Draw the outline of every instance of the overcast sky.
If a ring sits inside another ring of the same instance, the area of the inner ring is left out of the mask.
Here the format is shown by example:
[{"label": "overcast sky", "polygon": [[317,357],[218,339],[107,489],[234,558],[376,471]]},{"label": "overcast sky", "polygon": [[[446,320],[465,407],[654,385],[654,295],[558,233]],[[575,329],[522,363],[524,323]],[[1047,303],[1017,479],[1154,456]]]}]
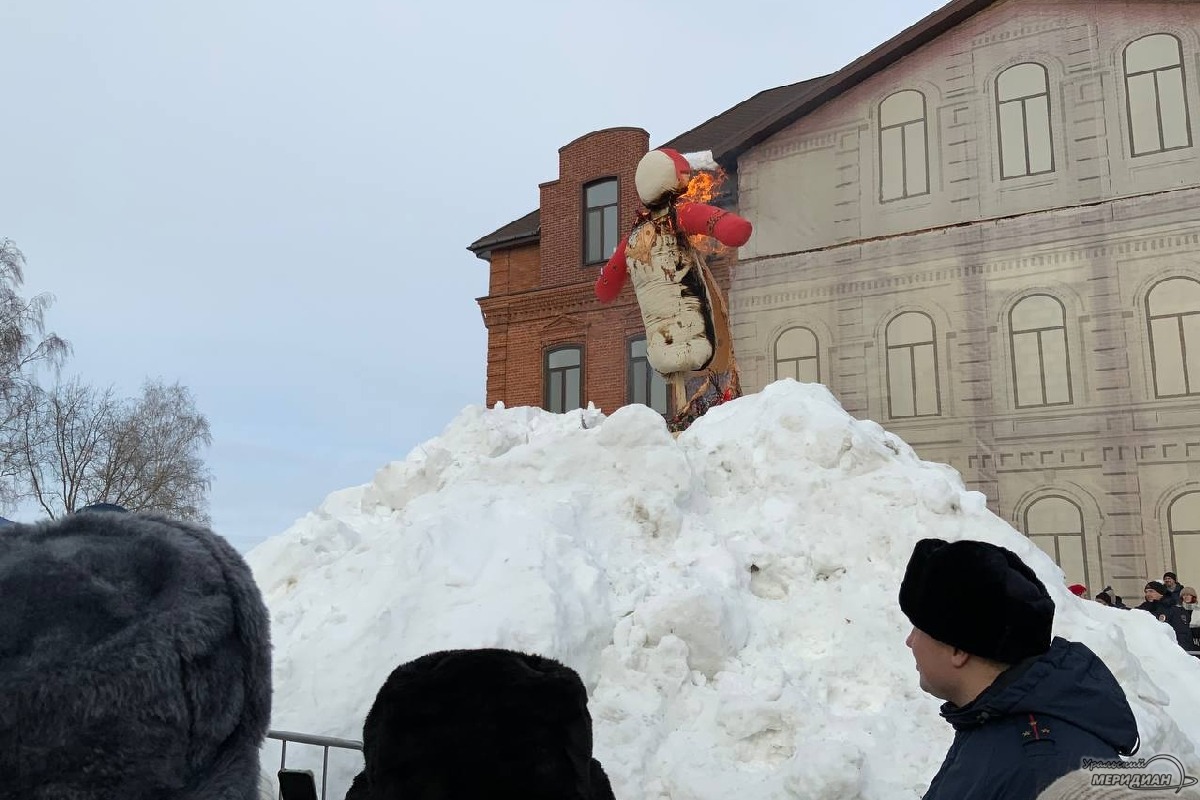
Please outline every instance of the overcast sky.
[{"label": "overcast sky", "polygon": [[475,299],[487,291],[487,266],[464,249],[471,241],[538,206],[538,183],[557,178],[557,148],[592,129],[643,126],[657,145],[761,90],[834,71],[942,5],[936,0],[853,0],[847,3],[745,2],[436,2],[220,0],[186,4],[149,0],[1,0],[0,5],[0,238],[11,238],[27,255],[27,291],[55,294],[48,325],[75,345],[66,373],[133,395],[147,375],[191,387],[213,427],[211,511],[215,528],[244,550],[285,529],[334,490],[370,481],[376,470],[442,430],[464,406],[484,402],[486,334]]}]

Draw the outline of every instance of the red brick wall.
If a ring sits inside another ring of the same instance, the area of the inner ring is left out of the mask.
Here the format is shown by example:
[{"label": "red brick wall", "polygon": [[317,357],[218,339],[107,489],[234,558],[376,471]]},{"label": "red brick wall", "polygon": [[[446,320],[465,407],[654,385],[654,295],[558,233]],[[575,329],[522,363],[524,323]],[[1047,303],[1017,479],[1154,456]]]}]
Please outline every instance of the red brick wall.
[{"label": "red brick wall", "polygon": [[[627,351],[629,339],[644,335],[636,299],[630,286],[613,305],[603,306],[594,299],[593,286],[600,267],[583,265],[583,187],[594,180],[615,176],[619,182],[619,233],[626,236],[641,205],[633,182],[637,164],[648,148],[648,134],[640,129],[618,128],[588,134],[560,149],[560,177],[541,186],[541,237],[537,244],[493,252],[490,294],[479,301],[488,330],[487,405],[503,402],[508,407],[543,405],[543,367],[545,350],[564,343],[583,346],[583,398],[609,414],[627,402]],[[721,286],[728,288],[728,263],[737,260],[734,253],[708,259]]]},{"label": "red brick wall", "polygon": [[538,287],[540,276],[540,248],[538,244],[534,243],[509,251],[509,291],[515,293],[528,291]]},{"label": "red brick wall", "polygon": [[631,228],[640,203],[634,182],[637,164],[648,149],[649,137],[646,131],[633,128],[615,128],[588,134],[559,149],[559,179],[541,185],[541,286],[554,286],[595,279],[599,266],[583,266],[583,187],[592,181],[610,177],[617,177],[619,194],[618,231],[625,233]]},{"label": "red brick wall", "polygon": [[489,273],[489,297],[499,296],[509,293],[509,276],[512,251],[496,250],[491,253]]}]

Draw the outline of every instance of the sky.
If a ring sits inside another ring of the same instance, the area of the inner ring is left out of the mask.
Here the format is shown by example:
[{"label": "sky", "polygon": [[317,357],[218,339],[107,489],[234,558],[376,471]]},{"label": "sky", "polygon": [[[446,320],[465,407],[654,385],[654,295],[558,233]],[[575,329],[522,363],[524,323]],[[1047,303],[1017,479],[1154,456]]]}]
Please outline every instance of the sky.
[{"label": "sky", "polygon": [[588,131],[617,126],[644,127],[654,147],[764,89],[826,74],[850,62],[942,5],[938,0],[857,0],[844,4],[780,2],[604,2],[413,3],[376,0],[214,0],[191,4],[144,0],[3,0],[0,4],[0,238],[12,239],[27,257],[25,293],[52,293],[47,326],[74,345],[63,374],[133,396],[147,377],[188,385],[212,426],[210,511],[214,529],[243,551],[284,530],[335,490],[368,482],[376,471],[442,430],[464,407],[485,402],[486,333],[476,300],[487,293],[487,264],[464,249],[470,242],[537,207],[539,183],[557,178],[557,149]]}]

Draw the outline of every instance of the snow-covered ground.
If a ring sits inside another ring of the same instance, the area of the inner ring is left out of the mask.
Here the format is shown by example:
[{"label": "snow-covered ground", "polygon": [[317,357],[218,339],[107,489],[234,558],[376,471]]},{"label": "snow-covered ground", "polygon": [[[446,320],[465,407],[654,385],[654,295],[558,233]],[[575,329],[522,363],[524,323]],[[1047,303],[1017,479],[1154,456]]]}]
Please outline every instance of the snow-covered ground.
[{"label": "snow-covered ground", "polygon": [[[1141,756],[1167,752],[1195,765],[1200,730],[1200,662],[1179,650],[1169,629],[1145,613],[1112,610],[1070,596],[1054,563],[964,487],[952,469],[919,460],[905,443],[876,424],[850,418],[824,387],[783,381],[709,412],[676,441],[655,412],[635,405],[606,417],[592,409],[557,416],[536,409],[468,408],[438,437],[381,470],[371,484],[334,493],[319,509],[248,555],[272,613],[275,656],[274,728],[356,739],[378,688],[398,664],[436,649],[501,646],[549,655],[577,669],[590,690],[597,751],[620,799],[919,798],[940,762],[952,733],[936,712],[940,702],[920,692],[896,592],[912,546],[923,536],[992,541],[1020,553],[1048,586],[1058,606],[1055,633],[1087,644],[1103,658],[1124,686],[1143,734]],[[331,760],[330,797],[340,800],[360,761],[337,753]],[[319,751],[289,747],[289,765],[320,770]],[[265,766],[277,766],[278,746],[265,750]]]}]

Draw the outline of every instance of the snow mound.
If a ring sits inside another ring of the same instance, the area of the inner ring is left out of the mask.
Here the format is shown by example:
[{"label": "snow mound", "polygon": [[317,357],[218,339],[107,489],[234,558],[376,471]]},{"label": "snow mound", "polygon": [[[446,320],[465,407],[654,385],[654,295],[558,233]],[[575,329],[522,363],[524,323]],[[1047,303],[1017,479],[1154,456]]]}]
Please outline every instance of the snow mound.
[{"label": "snow mound", "polygon": [[[534,409],[467,409],[442,434],[379,472],[372,484],[332,494],[319,509],[248,555],[272,613],[275,654],[275,728],[356,739],[378,688],[399,663],[443,648],[501,646],[555,657],[578,670],[589,688],[597,749],[619,798],[694,800],[725,798],[919,798],[952,738],[934,699],[921,692],[905,638],[910,628],[897,603],[898,585],[914,543],[925,536],[989,541],[1013,549],[1041,576],[1058,604],[1055,633],[1088,645],[1107,662],[1130,698],[1142,736],[1141,755],[1168,753],[1194,764],[1200,730],[1180,728],[1200,716],[1200,663],[1180,651],[1169,629],[1146,614],[1108,609],[1070,596],[1058,567],[1028,540],[986,509],[984,496],[966,490],[953,469],[919,460],[908,445],[875,423],[851,418],[824,387],[787,380],[712,410],[676,441],[659,415],[641,405],[622,408],[607,418],[592,408],[558,416]],[[360,761],[331,758],[330,797],[341,798]],[[320,754],[289,748],[289,765],[320,769]]]}]

